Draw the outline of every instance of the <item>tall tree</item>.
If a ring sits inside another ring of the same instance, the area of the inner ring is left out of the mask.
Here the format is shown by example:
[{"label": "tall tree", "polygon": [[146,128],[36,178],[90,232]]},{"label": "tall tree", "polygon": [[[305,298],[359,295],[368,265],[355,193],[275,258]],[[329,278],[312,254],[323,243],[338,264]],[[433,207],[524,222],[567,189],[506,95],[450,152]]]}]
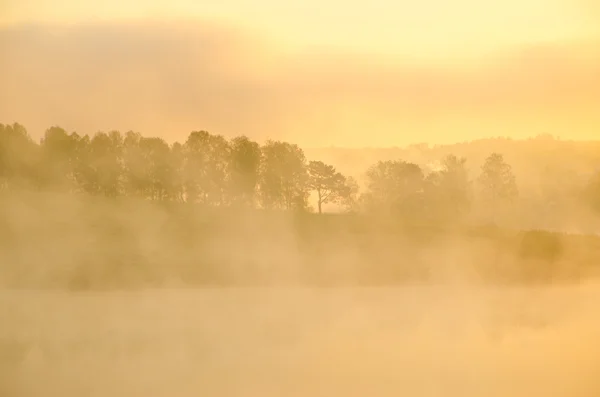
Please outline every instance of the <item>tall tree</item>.
[{"label": "tall tree", "polygon": [[515,177],[509,164],[505,162],[503,155],[498,153],[493,153],[487,157],[481,169],[481,173],[478,179],[484,198],[495,201],[500,200],[512,200],[518,197],[518,190]]},{"label": "tall tree", "polygon": [[144,198],[150,197],[151,181],[146,160],[146,156],[140,144],[142,137],[138,132],[128,131],[125,135],[123,146],[123,162],[124,174],[123,181],[125,193],[130,196]]},{"label": "tall tree", "polygon": [[83,180],[84,188],[88,193],[99,194],[111,197],[114,197],[121,193],[122,169],[122,159],[123,139],[121,134],[117,131],[112,131],[109,133],[97,132],[86,147],[86,151],[83,160],[81,175]]},{"label": "tall tree", "polygon": [[389,160],[387,161],[380,161],[369,168],[366,174],[367,196],[367,200],[371,205],[384,210],[397,210],[407,213],[414,210],[414,206],[419,204],[424,186],[424,174],[421,168],[416,164],[398,160],[396,161]]},{"label": "tall tree", "polygon": [[184,195],[183,176],[182,176],[185,157],[185,153],[183,145],[176,141],[171,147],[170,163],[171,177],[168,187],[168,195],[172,201],[184,202]]},{"label": "tall tree", "polygon": [[466,158],[459,158],[454,155],[448,155],[443,160],[441,169],[430,174],[426,177],[427,195],[427,203],[429,206],[429,213],[439,221],[454,221],[466,214],[470,207],[471,199],[471,185],[466,167]]},{"label": "tall tree", "polygon": [[171,184],[175,175],[175,171],[171,159],[171,151],[169,146],[162,138],[142,138],[139,143],[140,148],[146,165],[145,176],[148,189],[148,198],[160,201],[167,200],[171,197],[172,188]]},{"label": "tall tree", "polygon": [[187,200],[193,202],[199,202],[210,205],[221,205],[225,204],[227,185],[227,176],[230,149],[229,144],[225,138],[219,135],[213,135],[205,131],[194,131],[189,136],[184,146],[185,151],[184,174],[184,181]]},{"label": "tall tree", "polygon": [[248,205],[255,205],[256,188],[259,180],[259,176],[261,160],[261,149],[259,144],[251,140],[245,136],[241,136],[233,139],[230,144],[231,148],[229,166],[229,192],[232,202],[241,203]]},{"label": "tall tree", "polygon": [[511,205],[518,196],[518,190],[515,176],[512,171],[512,167],[506,163],[502,154],[497,153],[493,153],[487,157],[481,169],[481,173],[478,179],[481,194],[484,204],[492,214],[495,222],[499,219],[501,211]]},{"label": "tall tree", "polygon": [[345,184],[346,193],[342,201],[342,205],[349,211],[354,211],[358,210],[359,202],[359,197],[360,187],[356,179],[351,176],[347,176]]},{"label": "tall tree", "polygon": [[317,196],[318,213],[322,214],[322,205],[328,203],[339,203],[350,195],[350,190],[346,184],[346,178],[331,165],[326,164],[320,161],[311,161],[308,166],[308,172],[309,176],[308,183],[309,188],[316,192]]},{"label": "tall tree", "polygon": [[268,141],[262,148],[262,157],[260,181],[259,185],[261,197],[261,202],[264,208],[302,209],[307,206],[308,192],[308,176],[306,166],[306,159],[303,150],[296,145],[285,142],[275,141]]},{"label": "tall tree", "polygon": [[6,125],[0,124],[0,188],[8,188],[12,185],[30,184],[36,180],[36,164],[38,160],[38,146],[33,142],[24,126],[15,123],[11,125]]},{"label": "tall tree", "polygon": [[161,138],[145,138],[136,133],[128,132],[125,137],[123,154],[124,174],[124,185],[128,194],[153,200],[171,200],[182,201],[183,197],[181,173],[183,161],[183,147],[178,142],[171,147]]},{"label": "tall tree", "polygon": [[59,188],[66,188],[70,189],[75,188],[76,182],[76,174],[79,163],[80,149],[80,142],[81,138],[75,133],[69,134],[61,127],[55,126],[46,130],[45,134],[41,141],[41,163],[40,176],[43,182],[46,187]]}]

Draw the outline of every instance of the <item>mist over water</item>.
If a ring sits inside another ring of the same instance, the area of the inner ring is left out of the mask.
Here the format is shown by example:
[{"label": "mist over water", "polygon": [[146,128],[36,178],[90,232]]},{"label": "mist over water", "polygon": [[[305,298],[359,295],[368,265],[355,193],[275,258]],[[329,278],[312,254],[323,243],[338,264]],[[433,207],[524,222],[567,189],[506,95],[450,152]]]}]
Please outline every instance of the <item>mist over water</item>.
[{"label": "mist over water", "polygon": [[448,284],[383,288],[267,288],[183,289],[98,293],[3,291],[0,300],[0,366],[2,396],[300,396],[359,396],[370,395],[449,396],[597,396],[600,390],[596,374],[600,358],[596,342],[600,329],[595,302],[599,302],[600,290],[596,284],[541,288],[454,286]]},{"label": "mist over water", "polygon": [[[305,202],[288,202],[288,208],[242,208],[220,204],[205,205],[169,192],[170,178],[161,186],[154,178],[142,197],[127,191],[135,162],[110,184],[100,177],[119,175],[100,154],[109,136],[98,134],[90,152],[98,173],[89,172],[85,157],[72,175],[84,178],[62,193],[33,184],[31,189],[20,188],[18,177],[8,179],[0,198],[0,397],[106,396],[125,397],[215,396],[250,397],[298,396],[525,397],[533,396],[596,397],[600,394],[598,336],[600,332],[596,303],[600,301],[599,273],[600,241],[594,236],[482,227],[484,216],[470,226],[461,218],[445,218],[443,210],[427,224],[431,210],[445,209],[457,183],[435,185],[428,195],[406,196],[396,212],[377,212],[389,204],[394,209],[396,180],[403,186],[429,187],[418,164],[379,161],[372,170],[390,170],[391,182],[371,171],[372,179],[384,187],[371,203],[357,213],[311,214]],[[278,173],[296,163],[300,175],[307,165],[299,147],[273,142],[262,147],[246,142],[262,156],[249,195],[269,192],[266,176],[279,175],[275,180],[295,180]],[[522,220],[518,212],[491,212],[495,217]],[[292,162],[265,162],[292,153]],[[7,131],[20,139],[27,136],[17,127]],[[235,199],[237,191],[228,186],[218,187]],[[501,155],[488,157],[505,167]],[[25,177],[31,169],[14,167]],[[193,192],[193,183],[178,188]],[[448,163],[465,164],[452,156]],[[33,169],[46,170],[42,161]],[[507,178],[506,186],[511,187],[515,179]],[[299,184],[300,194],[309,188]]]},{"label": "mist over water", "polygon": [[587,1],[510,1],[502,6],[471,0],[433,0],[422,8],[412,1],[399,1],[395,13],[381,2],[373,8],[318,2],[273,10],[274,2],[251,2],[207,7],[190,2],[102,2],[100,9],[68,0],[10,5],[5,18],[0,0],[0,397],[354,397],[600,397],[600,331],[600,148],[599,133],[600,35],[581,14],[599,15]]}]

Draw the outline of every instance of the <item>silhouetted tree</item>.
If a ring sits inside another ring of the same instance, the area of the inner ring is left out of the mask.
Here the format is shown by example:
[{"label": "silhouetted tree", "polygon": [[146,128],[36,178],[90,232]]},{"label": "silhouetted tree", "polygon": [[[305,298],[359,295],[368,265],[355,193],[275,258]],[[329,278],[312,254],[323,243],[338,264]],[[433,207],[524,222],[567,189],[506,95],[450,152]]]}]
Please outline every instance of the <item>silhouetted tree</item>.
[{"label": "silhouetted tree", "polygon": [[369,168],[366,174],[367,180],[366,185],[367,189],[366,198],[367,204],[370,208],[380,210],[389,211],[403,218],[414,217],[421,213],[423,205],[424,173],[420,167],[416,164],[403,161],[389,161],[380,161]]},{"label": "silhouetted tree", "polygon": [[72,189],[76,187],[76,174],[80,159],[80,142],[81,138],[75,133],[69,134],[63,129],[57,126],[47,129],[41,141],[41,154],[40,177],[45,187]]},{"label": "silhouetted tree", "polygon": [[350,195],[350,190],[346,184],[346,177],[340,173],[332,166],[319,161],[311,161],[308,165],[308,172],[309,176],[308,183],[309,188],[313,190],[317,193],[317,203],[319,215],[322,213],[322,204],[331,203],[339,203]]},{"label": "silhouetted tree", "polygon": [[[460,244],[479,241],[477,251],[491,257],[489,261],[478,261],[477,275],[489,280],[543,282],[582,277],[595,273],[599,262],[598,238],[533,230],[515,233],[496,225],[462,227],[461,218],[477,203],[503,221],[519,194],[514,173],[501,154],[493,153],[486,160],[477,181],[481,200],[473,200],[466,159],[448,154],[434,171],[426,173],[419,165],[404,161],[379,161],[368,168],[365,177],[364,208],[360,208],[358,183],[322,161],[307,161],[301,148],[288,142],[268,141],[262,146],[242,135],[231,140],[203,131],[192,132],[184,144],[169,144],[160,138],[144,137],[138,133],[113,131],[81,136],[56,126],[47,129],[38,144],[31,139],[24,127],[17,123],[0,126],[0,264],[0,283],[15,286],[38,282],[69,285],[81,288],[156,283],[170,279],[193,283],[213,283],[274,281],[280,276],[292,276],[321,283],[352,280],[370,283],[393,282],[429,276],[430,264],[426,249],[432,238],[454,236]],[[198,202],[211,206],[239,205],[288,210],[307,210],[308,193],[315,190],[319,213],[324,203],[334,202],[350,210],[364,209],[365,216],[334,216],[314,222],[311,216],[297,217],[283,229],[271,228],[272,213],[265,224],[260,214],[252,214],[253,225],[266,225],[267,235],[251,236],[242,224],[237,229],[241,238],[225,241],[232,230],[227,211],[214,211],[218,216],[203,216],[211,211],[198,211],[191,205],[168,205],[154,212],[155,204],[140,204],[140,200]],[[593,159],[579,165],[565,160],[547,161],[543,173],[533,172],[544,182],[523,194],[532,207],[553,200],[552,211],[561,205],[570,205],[583,192],[588,204],[600,212],[600,171],[588,181],[583,179],[593,165]],[[261,270],[253,264],[284,258],[289,251],[288,241],[301,250],[297,266]],[[102,205],[83,196],[61,201],[64,192],[83,192],[93,195],[134,197],[139,200],[124,200],[120,206]],[[523,147],[555,155],[562,141],[538,137]],[[364,241],[371,227],[392,226],[407,225],[404,235],[394,234]],[[435,149],[420,145],[409,150],[391,149],[397,158],[424,158]],[[281,258],[265,257],[263,244],[281,244]],[[573,150],[579,157],[599,152],[600,144],[586,143],[586,150]],[[485,143],[497,150],[515,145],[509,140],[491,140]],[[431,224],[461,224],[444,235]],[[132,222],[119,211],[137,211],[139,207],[145,207]],[[33,194],[29,188],[59,190],[61,194]],[[65,264],[52,270],[46,261],[36,264],[41,257]],[[293,235],[273,240],[271,233],[288,232],[293,227]],[[242,241],[241,257],[226,251]],[[358,231],[328,238],[337,229]],[[464,146],[456,145],[453,150],[465,154]],[[34,210],[29,217],[22,209],[31,206]],[[59,240],[43,241],[54,232]],[[41,241],[31,250],[31,238]],[[579,143],[570,142],[565,147],[576,148]],[[404,239],[417,236],[416,243]],[[385,218],[386,223],[369,222]],[[77,203],[73,212],[67,205]],[[482,148],[473,144],[473,152]]]},{"label": "silhouetted tree", "polygon": [[123,146],[123,182],[125,193],[129,196],[143,198],[149,197],[151,180],[149,173],[148,166],[145,153],[139,143],[143,139],[140,134],[129,130],[125,135]]},{"label": "silhouetted tree", "polygon": [[93,194],[99,194],[110,197],[114,197],[120,194],[121,188],[123,139],[121,134],[117,131],[111,131],[110,133],[98,132],[91,140],[88,145],[85,145],[85,151],[82,156],[81,173],[81,178],[84,190]]},{"label": "silhouetted tree", "polygon": [[[318,161],[307,162],[303,150],[296,145],[285,142],[269,141],[263,146],[242,135],[229,141],[222,136],[202,131],[193,131],[184,144],[175,143],[171,146],[159,138],[146,138],[131,131],[123,135],[116,131],[80,136],[55,125],[47,130],[38,145],[31,139],[22,125],[15,123],[11,125],[0,124],[0,188],[7,189],[33,186],[43,189],[82,190],[91,194],[114,196],[121,194],[148,199],[198,202],[213,206],[240,204],[284,209],[307,208],[308,192],[316,191],[318,212],[322,212],[324,203],[337,203],[348,209],[359,209],[358,185],[354,179],[345,177],[331,165]],[[471,204],[471,187],[464,158],[449,155],[442,160],[441,168],[425,176],[419,165],[403,161],[379,161],[367,170],[365,193],[360,197],[366,208],[449,223],[458,220],[469,211]],[[477,179],[482,207],[495,214],[515,200],[519,194],[514,173],[501,154],[493,153],[485,160]],[[554,203],[565,202],[583,189],[584,182],[578,180],[565,187],[566,183],[580,175],[573,170],[556,179],[558,169],[552,168],[544,174],[543,179],[556,181],[540,186],[553,185],[540,200],[551,198]],[[600,175],[584,188],[586,200],[600,212]],[[531,150],[538,145],[560,147],[561,141],[547,137],[539,137],[528,141],[526,149]],[[507,148],[515,143],[504,138],[486,143]],[[423,154],[429,150],[425,144],[410,149]]]},{"label": "silhouetted tree", "polygon": [[147,181],[148,193],[148,198],[161,201],[170,199],[174,194],[174,189],[172,185],[177,171],[174,169],[169,145],[162,138],[142,138],[139,142],[139,144],[146,168],[145,176]]},{"label": "silhouetted tree", "polygon": [[261,203],[264,208],[301,209],[307,207],[308,189],[307,183],[308,179],[305,156],[303,150],[296,145],[285,142],[275,141],[269,141],[261,148],[263,160],[261,164],[260,180],[259,184]]},{"label": "silhouetted tree", "polygon": [[172,176],[168,186],[168,195],[171,200],[183,202],[184,200],[183,170],[185,158],[185,150],[182,144],[175,142],[171,147],[170,163],[171,173]]},{"label": "silhouetted tree", "polygon": [[0,189],[6,189],[13,185],[31,185],[37,178],[38,146],[33,142],[24,126],[15,123],[11,125],[6,125],[0,124]]},{"label": "silhouetted tree", "polygon": [[240,136],[233,139],[230,144],[231,148],[229,164],[229,193],[231,197],[231,201],[235,203],[243,203],[247,205],[255,205],[256,189],[259,181],[261,158],[261,149],[259,144],[244,136]]},{"label": "silhouetted tree", "polygon": [[77,143],[77,157],[75,162],[73,171],[75,183],[77,191],[81,192],[94,193],[88,188],[89,166],[87,163],[89,155],[91,139],[90,139],[89,135],[85,135],[78,138]]},{"label": "silhouetted tree", "polygon": [[429,174],[426,179],[426,197],[429,215],[434,216],[436,221],[445,221],[452,222],[465,215],[470,206],[470,183],[466,166],[466,159],[457,157],[453,155],[449,155],[443,159],[441,169]]},{"label": "silhouetted tree", "polygon": [[501,210],[512,204],[518,196],[518,190],[515,177],[513,173],[510,165],[506,163],[502,155],[498,153],[493,153],[487,157],[482,167],[478,180],[484,205],[491,211],[495,221]]},{"label": "silhouetted tree", "polygon": [[341,204],[349,211],[354,211],[358,210],[359,202],[359,196],[360,188],[358,182],[353,177],[349,176],[350,177],[346,177],[345,186],[346,192],[341,200]]},{"label": "silhouetted tree", "polygon": [[518,190],[515,177],[512,171],[511,166],[504,161],[503,155],[496,153],[492,153],[484,162],[479,179],[480,187],[485,198],[492,200],[514,200],[518,195]]},{"label": "silhouetted tree", "polygon": [[194,202],[198,202],[209,205],[221,205],[225,204],[227,185],[227,173],[228,169],[230,148],[228,143],[225,138],[219,135],[212,135],[205,131],[194,131],[189,136],[184,146],[185,158],[183,169],[184,171],[184,180],[185,192],[187,201]]}]

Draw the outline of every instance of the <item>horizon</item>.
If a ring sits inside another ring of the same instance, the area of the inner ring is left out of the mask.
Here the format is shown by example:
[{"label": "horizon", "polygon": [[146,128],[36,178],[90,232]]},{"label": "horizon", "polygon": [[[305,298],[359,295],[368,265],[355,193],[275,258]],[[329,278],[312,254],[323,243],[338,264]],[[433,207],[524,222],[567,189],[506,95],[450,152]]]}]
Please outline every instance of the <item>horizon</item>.
[{"label": "horizon", "polygon": [[[339,149],[346,150],[368,150],[391,149],[409,149],[414,147],[426,145],[426,149],[490,141],[499,140],[504,140],[518,142],[523,142],[535,140],[555,141],[565,143],[569,142],[580,143],[593,143],[600,142],[600,137],[587,139],[574,139],[557,135],[541,133],[533,135],[514,138],[509,136],[485,136],[469,140],[461,140],[441,142],[431,142],[419,141],[409,142],[399,145],[377,146],[368,145],[364,146],[347,146],[335,144],[316,146],[308,146],[297,144],[304,150]],[[0,124],[9,125],[18,124],[24,127],[29,135],[34,141],[39,143],[48,129],[56,127],[64,129],[68,134],[75,133],[81,136],[88,136],[92,137],[96,134],[117,131],[121,133],[132,132],[139,133],[142,137],[152,138],[157,137],[163,139],[167,144],[172,145],[176,143],[184,143],[187,136],[183,136],[183,139],[170,139],[159,136],[150,135],[136,129],[130,130],[125,130],[109,129],[90,132],[72,131],[59,124],[51,125],[44,129],[33,133],[24,124],[17,121],[13,121],[7,122],[0,119]],[[188,135],[195,131],[206,131],[215,135],[220,135],[229,140],[239,136],[245,136],[244,134],[228,136],[221,134],[217,131],[209,131],[202,128],[198,128],[188,132]],[[280,139],[268,137],[262,140],[255,140],[261,145],[268,141],[280,141]],[[291,141],[285,141],[294,144],[298,142]]]}]

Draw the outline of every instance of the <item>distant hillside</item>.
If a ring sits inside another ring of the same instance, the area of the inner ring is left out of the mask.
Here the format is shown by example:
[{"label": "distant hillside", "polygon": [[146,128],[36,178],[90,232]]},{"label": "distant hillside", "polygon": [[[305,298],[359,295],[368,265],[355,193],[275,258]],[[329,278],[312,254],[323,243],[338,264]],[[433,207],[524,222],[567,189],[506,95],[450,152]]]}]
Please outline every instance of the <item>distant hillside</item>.
[{"label": "distant hillside", "polygon": [[467,157],[467,165],[474,177],[485,159],[492,151],[502,153],[523,185],[530,184],[545,173],[553,173],[555,178],[574,186],[580,180],[589,178],[594,171],[600,171],[600,141],[572,141],[553,138],[549,136],[541,136],[526,140],[518,140],[503,138],[484,139],[447,145],[430,145],[426,143],[404,147],[380,148],[365,148],[359,149],[338,147],[316,148],[305,148],[307,157],[329,162],[337,166],[342,172],[360,177],[370,165],[380,160],[399,159],[425,165],[432,165],[448,154]]}]

